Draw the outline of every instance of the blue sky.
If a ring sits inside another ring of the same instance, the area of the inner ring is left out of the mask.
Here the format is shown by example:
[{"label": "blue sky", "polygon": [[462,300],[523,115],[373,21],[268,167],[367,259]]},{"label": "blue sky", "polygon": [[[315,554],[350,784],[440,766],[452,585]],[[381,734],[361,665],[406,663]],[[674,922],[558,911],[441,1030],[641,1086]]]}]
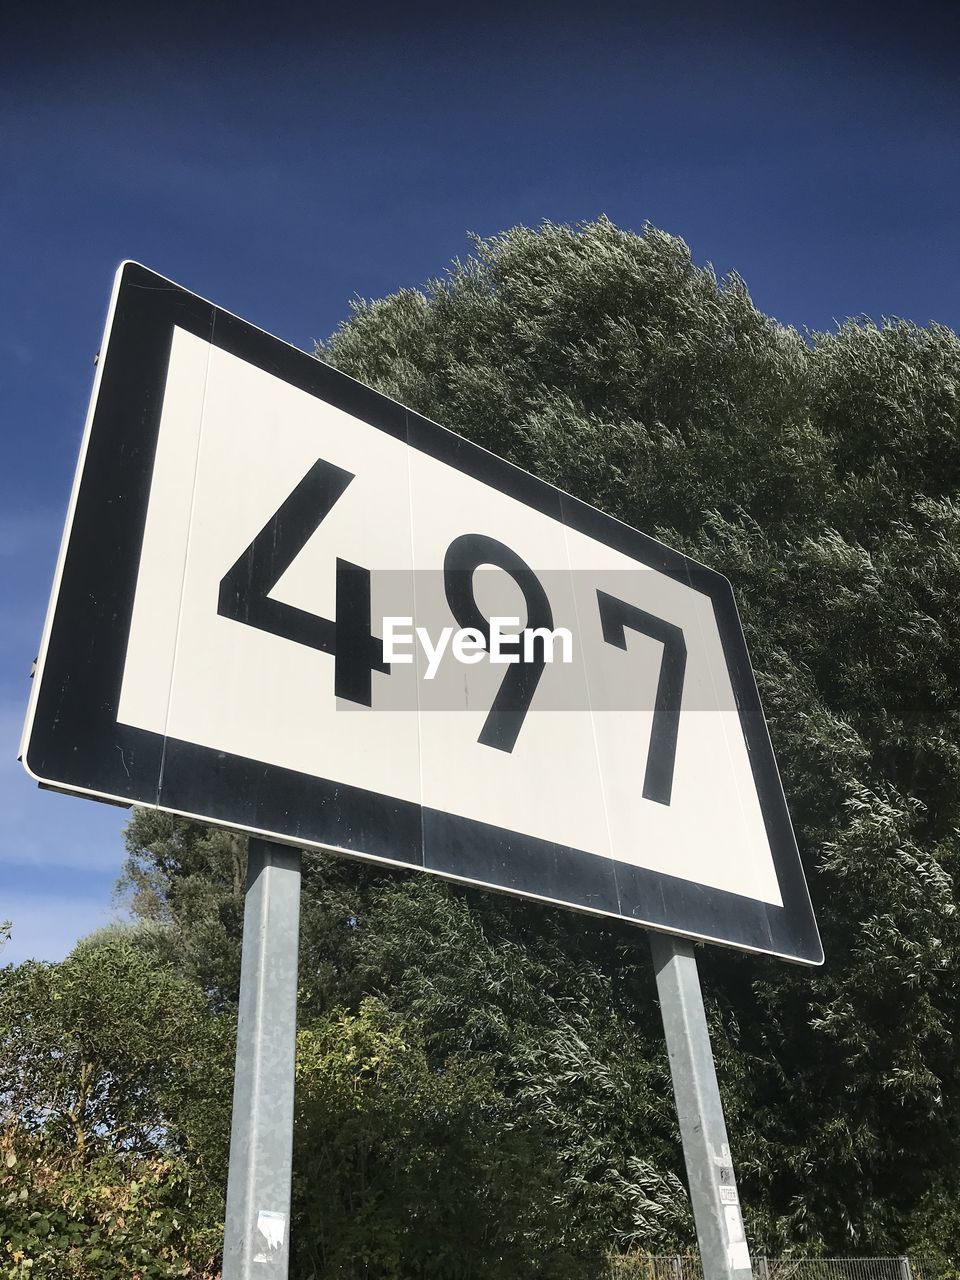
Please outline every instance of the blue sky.
[{"label": "blue sky", "polygon": [[112,886],[122,861],[123,810],[38,791],[15,761],[19,734],[113,272],[121,258],[135,258],[302,348],[330,332],[348,312],[349,300],[423,282],[468,249],[467,231],[488,235],[520,222],[574,221],[603,213],[635,230],[647,220],[688,240],[696,260],[744,276],[759,307],[788,323],[822,329],[849,315],[896,315],[960,327],[960,82],[955,69],[960,29],[957,6],[770,6],[518,5],[519,13],[495,3],[479,8],[360,5],[338,18],[316,10],[165,7],[148,20],[93,6],[12,17],[0,44],[0,228],[2,232],[0,546],[0,918],[12,917],[15,935],[3,958],[60,958],[78,936],[110,918]]}]

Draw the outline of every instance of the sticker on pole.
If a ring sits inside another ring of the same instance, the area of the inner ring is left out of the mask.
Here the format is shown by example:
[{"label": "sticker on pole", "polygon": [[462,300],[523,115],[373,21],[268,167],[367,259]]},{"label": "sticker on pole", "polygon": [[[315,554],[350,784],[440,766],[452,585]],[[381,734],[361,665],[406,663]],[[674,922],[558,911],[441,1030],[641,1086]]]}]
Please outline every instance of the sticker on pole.
[{"label": "sticker on pole", "polygon": [[333,850],[805,963],[823,960],[816,927],[730,584],[722,576],[605,515],[138,265],[127,263],[118,273],[25,732],[24,764],[42,784],[115,802],[150,806],[297,845]]}]

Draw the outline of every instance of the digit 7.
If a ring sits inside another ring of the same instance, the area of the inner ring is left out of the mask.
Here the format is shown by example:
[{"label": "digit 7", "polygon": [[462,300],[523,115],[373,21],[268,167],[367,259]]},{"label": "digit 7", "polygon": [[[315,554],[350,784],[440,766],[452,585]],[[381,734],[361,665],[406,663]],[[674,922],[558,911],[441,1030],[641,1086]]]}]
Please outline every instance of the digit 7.
[{"label": "digit 7", "polygon": [[644,798],[668,805],[671,799],[687,651],[683,632],[681,628],[598,589],[597,594],[603,637],[606,642],[623,650],[627,649],[626,632],[627,627],[662,643],[663,650],[642,793]]}]

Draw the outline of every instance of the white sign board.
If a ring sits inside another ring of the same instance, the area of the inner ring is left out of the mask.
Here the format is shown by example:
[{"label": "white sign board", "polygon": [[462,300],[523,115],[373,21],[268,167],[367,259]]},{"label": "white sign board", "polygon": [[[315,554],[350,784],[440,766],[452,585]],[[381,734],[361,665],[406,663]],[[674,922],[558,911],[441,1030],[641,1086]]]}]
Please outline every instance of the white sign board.
[{"label": "white sign board", "polygon": [[335,850],[813,964],[823,957],[730,586],[724,578],[557,490],[137,265],[127,263],[118,274],[25,736],[25,766],[43,784],[115,801],[152,806],[299,845]]}]

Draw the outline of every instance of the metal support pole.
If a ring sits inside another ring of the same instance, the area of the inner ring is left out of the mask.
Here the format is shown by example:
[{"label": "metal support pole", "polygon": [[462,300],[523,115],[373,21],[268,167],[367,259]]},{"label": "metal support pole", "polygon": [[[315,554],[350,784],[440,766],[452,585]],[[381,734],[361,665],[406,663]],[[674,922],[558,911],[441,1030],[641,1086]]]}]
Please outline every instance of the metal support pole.
[{"label": "metal support pole", "polygon": [[252,838],[249,842],[244,918],[235,1077],[224,1240],[223,1280],[285,1280],[288,1274],[296,1028],[297,976],[301,858],[298,850]]},{"label": "metal support pole", "polygon": [[706,1019],[693,944],[681,939],[651,932],[650,940],[691,1198],[705,1280],[742,1280],[752,1274]]}]

